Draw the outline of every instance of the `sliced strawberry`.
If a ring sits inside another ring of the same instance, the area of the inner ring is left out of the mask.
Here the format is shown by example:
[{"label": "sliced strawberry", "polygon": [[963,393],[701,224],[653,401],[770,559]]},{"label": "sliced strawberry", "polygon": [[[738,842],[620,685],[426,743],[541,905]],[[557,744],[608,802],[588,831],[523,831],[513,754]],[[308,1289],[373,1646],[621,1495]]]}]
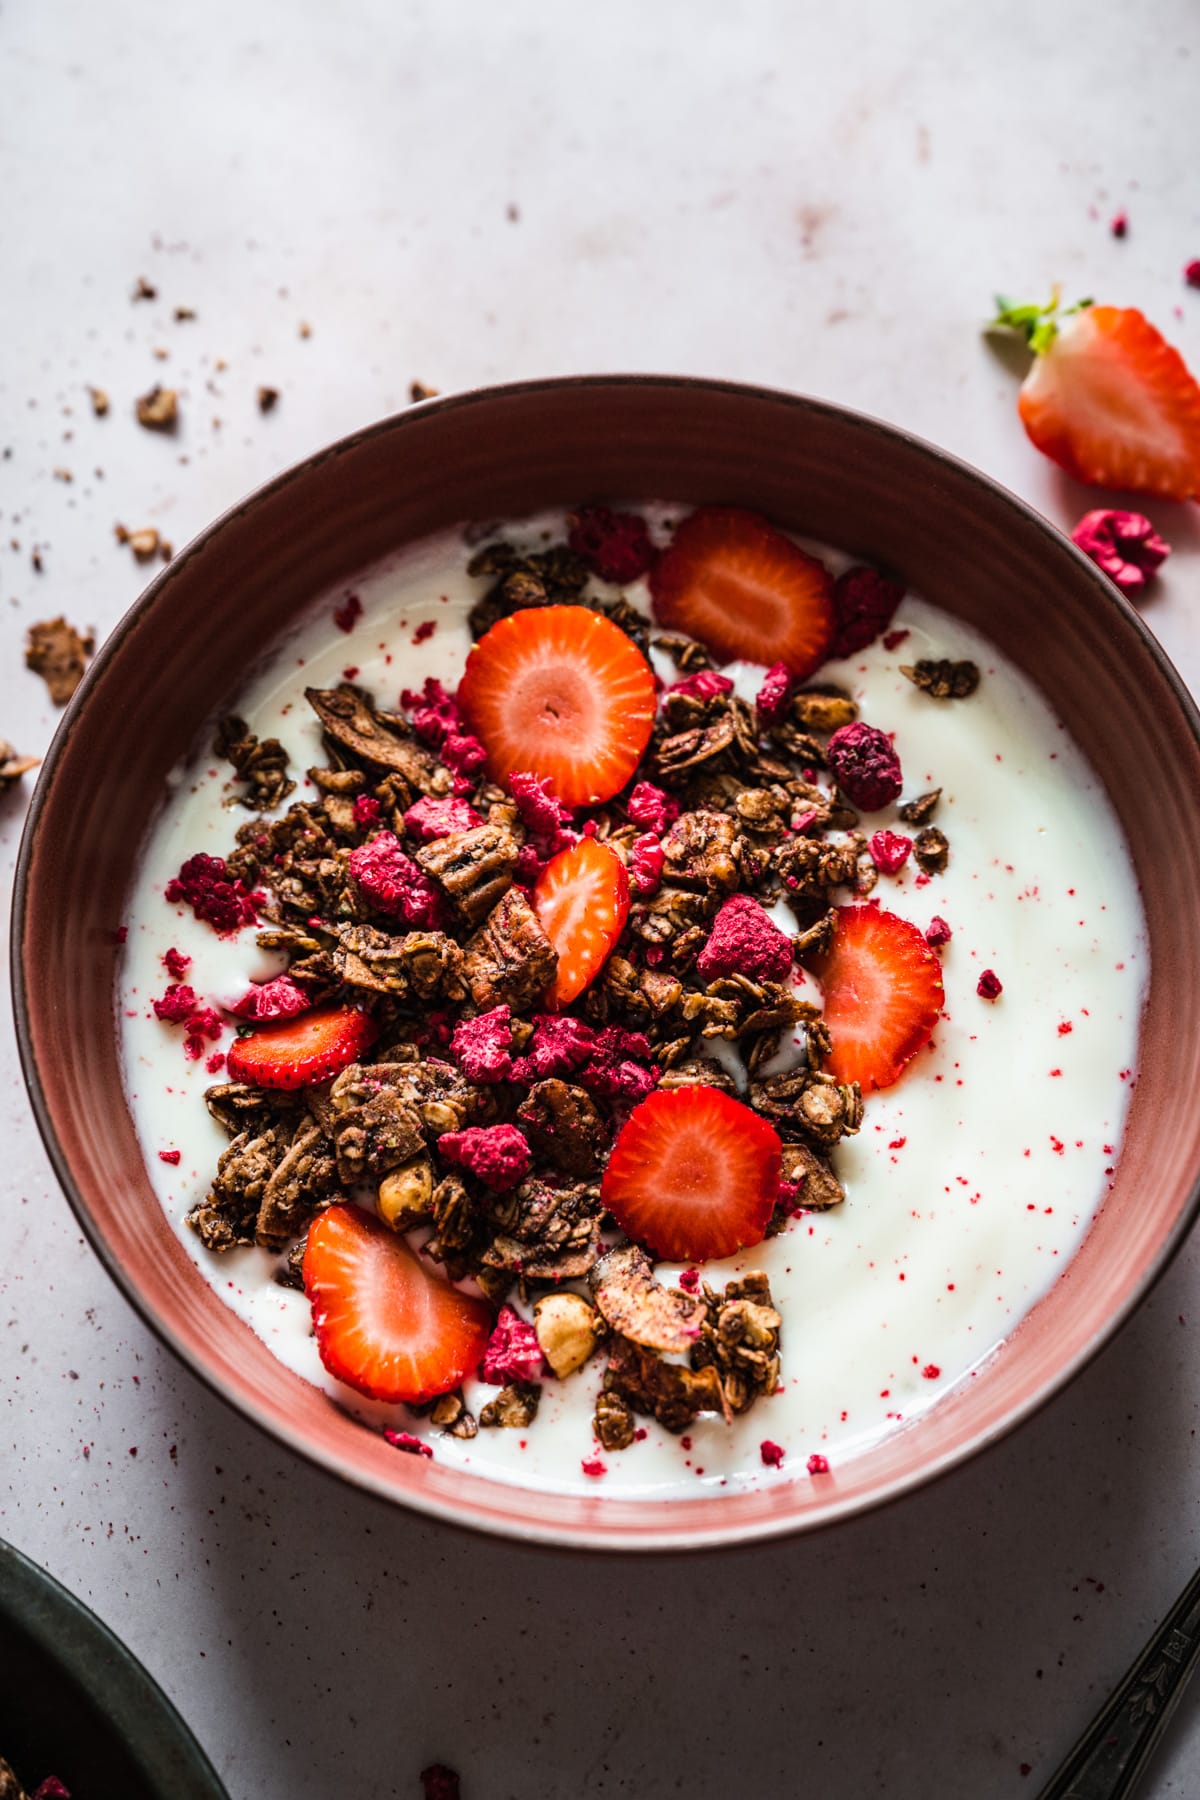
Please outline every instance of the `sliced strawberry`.
[{"label": "sliced strawberry", "polygon": [[838,908],[834,940],[826,955],[810,964],[823,989],[823,1015],[833,1043],[826,1067],[841,1082],[858,1082],[865,1093],[894,1084],[912,1057],[928,1042],[941,1012],[944,996],[940,964],[922,932],[907,920],[871,905]]},{"label": "sliced strawberry", "polygon": [[669,548],[661,555],[649,577],[655,615],[661,625],[696,636],[720,662],[746,659],[768,666],[781,662],[799,679],[809,676],[827,656],[835,633],[832,578],[824,567],[753,511],[712,505],[694,512],[679,525]]},{"label": "sliced strawberry", "polygon": [[1049,308],[1005,308],[999,320],[1025,332],[1036,356],[1019,394],[1018,410],[1028,436],[1039,449],[1080,481],[1178,500],[1200,497],[1200,388],[1180,356],[1137,309],[1086,305],[1059,314],[1054,301]]},{"label": "sliced strawberry", "polygon": [[312,1304],[313,1325],[322,1361],[331,1374],[360,1392],[382,1401],[418,1403],[454,1389],[479,1364],[487,1345],[491,1312],[484,1301],[468,1296],[430,1272],[403,1240],[354,1204],[336,1204],[321,1212],[309,1229],[302,1269],[305,1291]]},{"label": "sliced strawberry", "polygon": [[555,981],[545,997],[549,1011],[561,1010],[591,983],[609,956],[623,930],[629,910],[629,881],[624,863],[610,846],[592,837],[583,837],[573,846],[552,857],[538,877],[533,893],[534,909],[559,958]]},{"label": "sliced strawberry", "polygon": [[227,1066],[231,1079],[262,1088],[297,1089],[321,1083],[355,1061],[378,1037],[378,1027],[372,1016],[355,1007],[324,1007],[237,1039],[228,1053]]},{"label": "sliced strawberry", "polygon": [[665,1257],[691,1262],[724,1256],[761,1241],[777,1201],[781,1170],[781,1141],[772,1126],[756,1113],[716,1088],[701,1085],[654,1091],[634,1109],[616,1140],[602,1183],[602,1202],[627,1235]]},{"label": "sliced strawberry", "polygon": [[501,784],[516,771],[547,779],[554,795],[569,808],[603,801],[617,792],[634,772],[649,739],[656,709],[655,682],[650,666],[625,633],[603,615],[580,605],[523,609],[497,622],[471,650],[457,696],[460,709],[487,749],[489,773]]}]

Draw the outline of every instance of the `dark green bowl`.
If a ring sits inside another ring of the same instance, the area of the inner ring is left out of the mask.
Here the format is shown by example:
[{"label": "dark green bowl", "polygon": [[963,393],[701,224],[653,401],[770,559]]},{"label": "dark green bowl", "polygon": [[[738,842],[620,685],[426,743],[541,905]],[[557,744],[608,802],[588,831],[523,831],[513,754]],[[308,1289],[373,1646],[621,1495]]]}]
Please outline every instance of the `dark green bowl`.
[{"label": "dark green bowl", "polygon": [[228,1795],[196,1741],[163,1692],[109,1629],[84,1605],[44,1571],[7,1544],[0,1542],[0,1751],[30,1790],[49,1775],[57,1775],[76,1800],[228,1800]]}]

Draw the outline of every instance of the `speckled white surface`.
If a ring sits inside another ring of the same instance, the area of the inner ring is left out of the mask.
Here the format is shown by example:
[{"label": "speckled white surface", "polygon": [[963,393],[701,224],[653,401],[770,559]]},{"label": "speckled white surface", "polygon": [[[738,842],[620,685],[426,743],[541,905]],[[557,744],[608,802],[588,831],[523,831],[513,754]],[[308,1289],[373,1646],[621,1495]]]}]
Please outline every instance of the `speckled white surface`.
[{"label": "speckled white surface", "polygon": [[[1200,295],[1184,289],[1179,268],[1200,251],[1194,120],[1200,29],[1190,4],[1149,0],[1134,30],[1117,7],[844,4],[507,4],[251,0],[184,10],[137,0],[0,5],[0,208],[5,244],[0,364],[0,729],[27,750],[44,748],[56,721],[39,682],[19,666],[25,626],[59,611],[106,632],[143,580],[110,528],[152,522],[179,544],[243,491],[317,445],[404,402],[412,378],[449,390],[520,375],[626,368],[722,374],[815,392],[894,419],[977,462],[1067,526],[1091,501],[1029,448],[1013,415],[1013,376],[977,332],[994,287],[1036,295],[1051,281],[1145,308],[1200,365]],[[0,1531],[94,1605],[174,1696],[239,1800],[417,1797],[422,1764],[439,1757],[462,1770],[464,1800],[823,1792],[842,1800],[1033,1794],[1195,1566],[1200,1335],[1194,1243],[1115,1345],[1030,1427],[934,1490],[828,1536],[725,1558],[625,1567],[513,1551],[435,1529],[347,1491],[256,1436],[152,1341],[86,1250],[37,1143],[5,1019],[0,1108],[7,1175],[0,1203]],[[1177,551],[1145,614],[1187,676],[1200,685],[1200,513],[1149,507]],[[1156,1797],[1200,1792],[1200,1691],[1187,1698],[1145,1792]],[[158,379],[180,387],[184,424],[175,441],[138,430],[131,400]],[[3,857],[12,866],[24,800],[0,802]],[[110,391],[111,415],[93,419],[84,383]],[[139,273],[158,285],[157,302],[129,302]],[[254,403],[264,381],[283,393],[267,418]],[[1124,243],[1105,229],[1117,209],[1130,215]]]}]

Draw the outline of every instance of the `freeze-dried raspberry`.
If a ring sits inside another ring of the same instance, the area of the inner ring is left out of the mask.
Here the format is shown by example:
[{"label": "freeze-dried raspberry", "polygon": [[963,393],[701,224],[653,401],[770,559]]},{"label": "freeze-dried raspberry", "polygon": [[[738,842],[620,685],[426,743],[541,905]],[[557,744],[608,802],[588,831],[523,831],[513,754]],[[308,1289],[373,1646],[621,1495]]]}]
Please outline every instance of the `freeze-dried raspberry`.
[{"label": "freeze-dried raspberry", "polygon": [[352,850],[349,860],[351,873],[361,892],[376,910],[418,928],[441,928],[446,924],[449,912],[447,903],[428,878],[404,852],[393,832],[381,831],[367,843]]},{"label": "freeze-dried raspberry", "polygon": [[422,844],[441,837],[469,830],[483,823],[479,814],[463,800],[458,798],[425,796],[404,812],[404,823],[407,831]]},{"label": "freeze-dried raspberry", "polygon": [[925,934],[927,943],[932,947],[937,948],[949,941],[952,935],[951,927],[942,917],[935,915],[931,920]]},{"label": "freeze-dried raspberry", "polygon": [[570,548],[586,562],[591,570],[602,579],[618,584],[632,582],[648,572],[657,555],[644,520],[639,514],[614,511],[602,505],[582,506],[570,516],[568,542]]},{"label": "freeze-dried raspberry", "polygon": [[658,1080],[657,1070],[644,1067],[641,1059],[650,1060],[653,1052],[644,1034],[608,1025],[596,1033],[588,1060],[578,1072],[577,1079],[580,1085],[602,1098],[627,1104],[635,1104],[654,1090]]},{"label": "freeze-dried raspberry", "polygon": [[726,900],[717,913],[710,936],[697,958],[696,969],[707,981],[730,975],[742,975],[752,980],[784,981],[791,967],[793,950],[790,938],[774,924],[760,904],[749,895],[739,894]]},{"label": "freeze-dried raspberry", "polygon": [[571,840],[565,839],[561,828],[571,824],[571,812],[550,792],[549,779],[518,771],[508,777],[508,786],[522,822],[546,855],[552,854]]},{"label": "freeze-dried raspberry", "polygon": [[784,1461],[784,1451],[782,1446],[768,1439],[764,1439],[760,1445],[760,1456],[764,1466],[777,1468],[782,1466]]},{"label": "freeze-dried raspberry", "polygon": [[416,1436],[408,1432],[385,1427],[382,1434],[385,1440],[396,1449],[411,1454],[432,1458],[434,1453],[432,1447]]},{"label": "freeze-dried raspberry", "polygon": [[626,810],[629,820],[645,830],[661,836],[679,816],[679,802],[650,782],[640,782],[633,789],[626,802]]},{"label": "freeze-dried raspberry", "polygon": [[355,822],[360,828],[369,828],[378,823],[381,816],[381,804],[373,795],[361,794],[354,797],[353,807]]},{"label": "freeze-dried raspberry", "polygon": [[542,1353],[534,1328],[508,1304],[501,1307],[480,1366],[480,1378],[491,1385],[503,1385],[510,1381],[536,1382],[542,1374],[543,1364]]},{"label": "freeze-dried raspberry", "polygon": [[161,960],[174,981],[180,981],[190,966],[192,958],[172,946],[163,955]]},{"label": "freeze-dried raspberry", "polygon": [[760,721],[769,725],[775,724],[785,717],[789,702],[795,689],[795,680],[785,663],[778,662],[768,669],[756,697],[755,704]]},{"label": "freeze-dried raspberry", "polygon": [[438,1139],[438,1151],[445,1161],[466,1169],[496,1191],[506,1191],[524,1179],[531,1166],[532,1156],[526,1139],[516,1127],[508,1123],[484,1127],[471,1126],[456,1132],[443,1133]]},{"label": "freeze-dried raspberry", "polygon": [[590,1459],[581,1459],[581,1471],[590,1478],[599,1478],[607,1474],[607,1466],[599,1457]]},{"label": "freeze-dried raspberry", "polygon": [[265,983],[252,985],[239,1001],[226,1009],[242,1019],[259,1021],[291,1018],[307,1010],[313,1005],[308,993],[285,974]]},{"label": "freeze-dried raspberry", "polygon": [[1189,261],[1184,268],[1184,275],[1185,283],[1190,287],[1200,289],[1200,257]]},{"label": "freeze-dried raspberry", "polygon": [[206,1007],[197,1010],[190,1014],[185,1022],[186,1033],[184,1043],[185,1055],[191,1060],[198,1060],[204,1053],[206,1040],[216,1042],[221,1036],[225,1026],[214,1008]]},{"label": "freeze-dried raspberry", "polygon": [[333,616],[337,628],[345,633],[349,633],[363,613],[362,602],[356,593],[348,593],[341,605],[335,608]]},{"label": "freeze-dried raspberry", "polygon": [[226,1058],[224,1054],[219,1051],[207,1057],[205,1065],[206,1071],[211,1074],[216,1074],[225,1066]]},{"label": "freeze-dried raspberry", "polygon": [[197,998],[195,991],[190,985],[175,983],[168,987],[160,998],[153,1001],[153,1011],[159,1019],[172,1024],[183,1023],[196,1008]]},{"label": "freeze-dried raspberry", "polygon": [[886,632],[882,639],[883,646],[888,652],[893,652],[912,635],[906,627]]},{"label": "freeze-dried raspberry", "polygon": [[701,1276],[699,1268],[689,1267],[681,1272],[677,1280],[677,1286],[689,1294],[696,1294],[699,1289]]},{"label": "freeze-dried raspberry", "polygon": [[706,700],[716,698],[733,691],[733,680],[709,668],[695,672],[670,685],[665,692]]},{"label": "freeze-dried raspberry", "polygon": [[462,720],[455,699],[447,693],[442,683],[434,677],[427,677],[420,693],[406,689],[401,696],[401,705],[411,713],[414,733],[420,741],[438,750],[448,735],[462,731]]},{"label": "freeze-dried raspberry", "polygon": [[47,1776],[39,1785],[32,1795],[30,1800],[72,1800],[69,1791],[59,1778],[52,1776]]},{"label": "freeze-dried raspberry", "polygon": [[413,645],[419,645],[425,642],[433,636],[437,628],[437,620],[426,620],[419,624],[413,634],[411,641]]},{"label": "freeze-dried raspberry", "polygon": [[810,1475],[827,1474],[831,1468],[827,1459],[822,1453],[812,1453],[807,1460],[807,1470]]},{"label": "freeze-dried raspberry", "polygon": [[1128,232],[1128,218],[1126,212],[1122,211],[1113,216],[1109,226],[1110,234],[1116,239],[1124,239]]},{"label": "freeze-dried raspberry", "polygon": [[460,1783],[458,1773],[445,1765],[434,1764],[419,1772],[423,1790],[423,1800],[460,1800]]},{"label": "freeze-dried raspberry", "polygon": [[665,854],[660,841],[653,833],[638,836],[630,845],[628,869],[631,883],[636,894],[643,899],[653,896],[660,888],[665,860]]},{"label": "freeze-dried raspberry", "polygon": [[827,757],[840,789],[853,806],[868,812],[883,808],[899,796],[903,784],[900,762],[892,743],[882,731],[860,720],[839,728],[828,741]]},{"label": "freeze-dried raspberry", "polygon": [[1142,514],[1112,509],[1097,509],[1085,515],[1071,533],[1072,540],[1130,598],[1142,593],[1153,574],[1170,554],[1170,546],[1155,530],[1151,521]]},{"label": "freeze-dried raspberry", "polygon": [[462,1021],[455,1027],[451,1041],[451,1051],[463,1072],[471,1081],[482,1084],[500,1081],[511,1076],[513,1068],[511,1049],[511,1007],[507,1004],[502,1004],[471,1019]]},{"label": "freeze-dried raspberry", "polygon": [[234,933],[244,925],[257,923],[259,905],[264,904],[264,896],[248,889],[240,879],[230,879],[224,859],[200,853],[184,861],[178,874],[165,887],[164,896],[169,903],[183,902],[189,905],[197,918],[209,923],[221,934]]},{"label": "freeze-dried raspberry", "polygon": [[999,997],[1003,990],[1003,984],[993,970],[988,969],[981,974],[977,986],[977,994],[986,1000],[992,1001]]},{"label": "freeze-dried raspberry", "polygon": [[177,1166],[181,1160],[181,1151],[177,1149],[172,1149],[168,1150],[160,1150],[158,1153],[159,1160],[166,1164],[173,1166]]},{"label": "freeze-dried raspberry", "polygon": [[513,874],[514,883],[525,888],[533,888],[546,865],[546,859],[531,841],[521,846]]},{"label": "freeze-dried raspberry", "polygon": [[896,874],[910,855],[912,848],[912,839],[902,834],[897,834],[885,828],[873,834],[869,841],[869,850],[872,861],[882,874]]},{"label": "freeze-dried raspberry", "polygon": [[581,1067],[590,1058],[596,1039],[596,1032],[581,1020],[570,1015],[533,1015],[534,1032],[524,1055],[513,1065],[514,1079],[530,1082],[569,1075]]},{"label": "freeze-dried raspberry", "polygon": [[832,597],[836,621],[835,638],[828,654],[833,658],[847,657],[867,647],[889,626],[905,592],[903,585],[887,578],[871,567],[863,565],[849,569],[834,582]]},{"label": "freeze-dried raspberry", "polygon": [[465,782],[455,781],[455,793],[469,791],[472,784],[467,778],[473,776],[485,765],[487,758],[486,749],[479,738],[471,734],[453,731],[443,741],[440,751],[442,762]]}]

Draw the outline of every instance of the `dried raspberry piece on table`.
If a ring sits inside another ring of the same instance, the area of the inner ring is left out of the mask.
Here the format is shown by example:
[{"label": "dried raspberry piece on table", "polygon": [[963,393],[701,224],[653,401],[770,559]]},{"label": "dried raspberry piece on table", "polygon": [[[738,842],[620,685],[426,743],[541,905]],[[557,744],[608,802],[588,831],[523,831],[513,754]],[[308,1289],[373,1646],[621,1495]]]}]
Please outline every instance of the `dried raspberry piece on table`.
[{"label": "dried raspberry piece on table", "polygon": [[660,837],[678,818],[680,810],[679,802],[660,788],[651,783],[643,781],[635,785],[626,802],[626,813],[631,822]]},{"label": "dried raspberry piece on table", "polygon": [[884,829],[873,834],[869,841],[870,856],[876,868],[883,874],[896,874],[907,860],[912,850],[913,842],[909,837]]},{"label": "dried raspberry piece on table", "polygon": [[444,928],[450,916],[448,904],[429,879],[406,854],[393,833],[382,830],[367,843],[352,850],[349,860],[351,873],[361,892],[375,910],[419,928]]},{"label": "dried raspberry piece on table", "polygon": [[1113,509],[1098,509],[1085,514],[1071,533],[1072,540],[1129,598],[1141,594],[1152,576],[1170,554],[1170,546],[1156,531],[1151,521],[1141,514]]},{"label": "dried raspberry piece on table", "polygon": [[1003,991],[1003,985],[1000,979],[993,970],[988,969],[981,974],[977,986],[977,994],[986,1000],[992,1001],[998,998]]},{"label": "dried raspberry piece on table", "polygon": [[839,728],[828,741],[827,757],[839,787],[851,804],[863,811],[878,811],[899,797],[903,784],[900,760],[891,741],[882,731],[860,720]]},{"label": "dried raspberry piece on table", "polygon": [[454,1029],[450,1045],[451,1051],[468,1080],[485,1085],[507,1079],[514,1073],[511,1040],[511,1007],[507,1004],[501,1004],[471,1019],[460,1022]]},{"label": "dried raspberry piece on table", "polygon": [[486,1348],[480,1368],[480,1379],[491,1385],[501,1386],[510,1381],[537,1382],[543,1373],[543,1356],[535,1329],[508,1304],[501,1308]]},{"label": "dried raspberry piece on table", "polygon": [[310,995],[285,974],[264,983],[252,985],[241,999],[226,1009],[242,1019],[257,1021],[291,1018],[307,1010],[313,1005]]},{"label": "dried raspberry piece on table", "polygon": [[382,1435],[391,1446],[406,1453],[432,1458],[434,1453],[432,1447],[416,1436],[406,1431],[399,1431],[385,1426]]},{"label": "dried raspberry piece on table", "polygon": [[890,624],[905,592],[903,585],[884,576],[876,569],[861,564],[846,571],[834,582],[832,598],[836,621],[835,636],[829,652],[830,658],[845,658],[869,646]]},{"label": "dried raspberry piece on table", "polygon": [[766,673],[755,700],[755,704],[759,719],[765,724],[772,725],[786,719],[788,705],[797,685],[785,662],[776,662]]},{"label": "dried raspberry piece on table", "polygon": [[422,844],[444,836],[467,831],[484,823],[479,814],[462,798],[425,796],[404,813],[404,824],[409,834]]},{"label": "dried raspberry piece on table", "polygon": [[486,1127],[470,1126],[459,1131],[442,1133],[437,1140],[438,1151],[444,1161],[466,1169],[495,1191],[502,1192],[514,1187],[527,1175],[532,1164],[532,1157],[527,1140],[513,1125],[500,1124]]},{"label": "dried raspberry piece on table", "polygon": [[568,519],[568,545],[600,579],[617,584],[632,583],[648,572],[657,554],[644,519],[637,513],[614,511],[599,504],[579,507]]},{"label": "dried raspberry piece on table", "polygon": [[247,888],[240,879],[231,879],[224,859],[200,853],[186,860],[175,877],[165,886],[164,897],[170,903],[183,902],[190,906],[197,918],[212,925],[222,935],[232,934],[243,926],[258,923],[258,909],[264,902],[264,896]]},{"label": "dried raspberry piece on table", "polygon": [[726,899],[717,913],[709,939],[697,958],[696,969],[707,981],[738,973],[755,980],[784,981],[793,963],[791,939],[775,925],[760,904],[749,895],[739,894]]}]

